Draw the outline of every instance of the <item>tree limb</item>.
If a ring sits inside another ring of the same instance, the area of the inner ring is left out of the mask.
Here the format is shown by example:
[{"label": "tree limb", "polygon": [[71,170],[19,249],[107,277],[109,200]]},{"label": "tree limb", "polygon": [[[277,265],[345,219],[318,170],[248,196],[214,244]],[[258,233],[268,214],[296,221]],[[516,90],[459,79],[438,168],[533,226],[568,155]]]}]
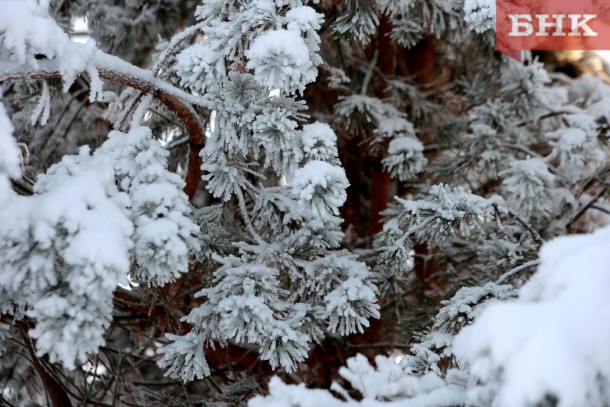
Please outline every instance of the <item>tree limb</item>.
[{"label": "tree limb", "polygon": [[[207,99],[189,94],[161,80],[154,78],[151,72],[136,67],[118,58],[101,53],[100,52],[92,61],[99,73],[101,79],[127,86],[145,93],[150,93],[170,110],[183,122],[188,134],[189,156],[189,162],[187,170],[184,192],[192,199],[200,183],[202,172],[201,168],[202,160],[200,153],[205,143],[205,128],[193,106],[193,104],[210,108],[211,104]],[[61,73],[54,69],[31,72],[18,68],[0,74],[0,82],[7,80],[25,80],[61,78]]]},{"label": "tree limb", "polygon": [[72,405],[69,397],[63,388],[47,370],[42,364],[35,352],[31,339],[27,333],[25,324],[21,323],[19,325],[20,333],[32,360],[34,364],[34,367],[38,374],[52,402],[54,407],[68,407]]},{"label": "tree limb", "polygon": [[607,189],[606,187],[603,187],[588,203],[582,206],[579,210],[570,220],[567,224],[567,227],[570,228],[580,217],[584,215],[586,211],[590,208],[606,193]]}]

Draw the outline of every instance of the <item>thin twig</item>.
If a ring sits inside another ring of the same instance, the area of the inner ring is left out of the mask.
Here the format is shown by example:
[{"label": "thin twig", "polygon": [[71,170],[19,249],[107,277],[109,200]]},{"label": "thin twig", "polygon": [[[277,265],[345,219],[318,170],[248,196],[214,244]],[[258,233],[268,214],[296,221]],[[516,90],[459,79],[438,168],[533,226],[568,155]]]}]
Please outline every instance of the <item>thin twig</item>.
[{"label": "thin twig", "polygon": [[383,343],[361,344],[354,344],[348,343],[345,345],[349,348],[359,349],[364,348],[388,348],[406,350],[410,350],[412,346],[411,345],[396,343]]},{"label": "thin twig", "polygon": [[51,399],[54,406],[61,407],[65,406],[68,407],[72,405],[70,399],[63,386],[54,379],[41,362],[37,355],[31,340],[26,330],[25,324],[20,324],[19,328],[22,338],[31,357],[35,368],[44,386],[47,393]]},{"label": "thin twig", "polygon": [[534,239],[543,244],[545,241],[537,231],[525,220],[519,215],[513,211],[509,208],[505,207],[500,208],[497,205],[496,208],[501,212],[503,211],[507,213],[528,230]]},{"label": "thin twig", "polygon": [[500,284],[507,279],[515,274],[516,274],[527,269],[538,266],[540,264],[540,260],[532,260],[514,268],[505,273],[496,280],[496,284]]},{"label": "thin twig", "polygon": [[366,95],[371,80],[376,66],[379,54],[379,50],[375,49],[373,57],[369,65],[364,78],[361,89],[361,95]]},{"label": "thin twig", "polygon": [[171,150],[187,143],[188,141],[188,136],[186,136],[184,137],[179,139],[171,142],[165,146],[165,149],[170,150]]},{"label": "thin twig", "polygon": [[257,243],[262,246],[267,245],[267,244],[257,232],[253,226],[251,219],[247,210],[244,197],[242,192],[240,188],[236,189],[236,194],[245,224],[247,229]]},{"label": "thin twig", "polygon": [[569,229],[576,220],[577,220],[590,208],[606,193],[607,189],[606,187],[603,187],[589,202],[580,208],[580,209],[574,217],[568,222],[567,226]]},{"label": "thin twig", "polygon": [[540,158],[544,158],[541,155],[531,150],[524,146],[517,145],[517,144],[502,143],[498,145],[501,146],[499,147],[510,149],[521,152],[532,157]]},{"label": "thin twig", "polygon": [[605,208],[597,205],[593,205],[592,204],[591,209],[594,209],[604,213],[610,215],[610,209]]}]

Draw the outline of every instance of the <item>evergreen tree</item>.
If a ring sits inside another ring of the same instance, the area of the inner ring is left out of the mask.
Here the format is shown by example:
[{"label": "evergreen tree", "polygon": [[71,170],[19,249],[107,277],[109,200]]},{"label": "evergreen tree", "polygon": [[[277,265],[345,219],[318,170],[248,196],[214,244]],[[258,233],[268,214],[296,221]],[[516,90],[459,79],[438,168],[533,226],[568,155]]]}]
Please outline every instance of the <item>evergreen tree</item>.
[{"label": "evergreen tree", "polygon": [[[546,67],[531,53],[522,64],[494,52],[495,5],[490,1],[402,0],[307,1],[303,0],[178,1],[0,0],[0,374],[3,402],[22,405],[110,405],[445,406],[608,405],[607,296],[608,229],[591,232],[607,224],[609,87],[597,78],[571,78]],[[74,43],[73,25],[86,17],[88,44]]]}]

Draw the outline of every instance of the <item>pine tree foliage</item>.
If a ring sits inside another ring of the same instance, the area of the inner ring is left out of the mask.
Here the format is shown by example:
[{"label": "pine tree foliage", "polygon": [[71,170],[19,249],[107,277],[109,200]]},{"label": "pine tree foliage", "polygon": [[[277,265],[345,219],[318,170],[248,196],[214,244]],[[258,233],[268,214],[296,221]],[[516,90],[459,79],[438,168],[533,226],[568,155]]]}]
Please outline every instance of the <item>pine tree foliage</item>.
[{"label": "pine tree foliage", "polygon": [[[193,236],[197,229],[188,216],[190,209],[181,190],[182,181],[166,169],[166,152],[157,147],[147,128],[137,128],[129,134],[112,132],[107,142],[92,155],[85,146],[78,156],[67,156],[38,179],[33,197],[9,197],[4,204],[7,227],[3,231],[3,286],[10,298],[31,306],[28,315],[40,322],[31,333],[37,340],[40,353],[49,353],[52,360],[60,360],[68,367],[74,367],[75,361],[85,363],[88,354],[104,343],[103,337],[112,317],[112,293],[119,282],[127,284],[126,275],[135,263],[135,276],[158,285],[174,280],[176,271],[186,271],[189,252],[199,247]],[[9,216],[18,216],[30,222],[13,225]]]},{"label": "pine tree foliage", "polygon": [[[518,376],[527,376],[525,364],[516,369],[512,357],[522,340],[535,346],[543,336],[522,331],[518,338],[505,331],[514,348],[504,347],[502,335],[495,335],[493,326],[507,320],[512,302],[536,301],[525,287],[519,291],[527,273],[539,265],[538,251],[545,240],[575,230],[584,213],[603,196],[607,180],[603,162],[607,154],[598,102],[606,99],[607,86],[597,81],[595,87],[584,85],[593,79],[568,80],[550,77],[542,64],[531,58],[524,64],[491,59],[478,50],[472,65],[486,68],[459,78],[458,96],[471,105],[466,112],[439,112],[432,102],[422,111],[412,110],[409,125],[396,125],[406,118],[396,113],[407,95],[401,89],[410,89],[409,99],[415,99],[413,89],[379,73],[378,81],[387,84],[385,99],[361,94],[357,84],[349,95],[341,96],[335,108],[336,123],[351,134],[367,134],[371,153],[385,153],[382,161],[386,170],[399,181],[425,177],[428,182],[408,184],[409,195],[385,212],[387,219],[377,241],[376,273],[383,298],[391,299],[409,294],[408,284],[416,281],[417,263],[432,258],[458,285],[475,284],[457,291],[438,311],[432,323],[422,329],[406,355],[376,358],[376,368],[361,356],[349,360],[341,375],[363,399],[355,402],[352,392],[334,383],[335,396],[275,381],[270,386],[270,396],[254,399],[251,404],[306,405],[312,400],[330,405],[383,405],[383,401],[412,406],[495,405],[557,405],[553,403],[605,405],[608,401],[599,391],[602,382],[594,381],[589,395],[564,392],[558,375],[536,372],[540,387],[528,387]],[[449,42],[477,41],[484,47],[496,14],[486,2],[465,2],[461,35],[455,35]],[[445,41],[444,33],[434,27],[434,18],[414,29],[402,40],[396,37],[401,27],[396,15],[429,11],[426,4],[410,5],[405,2],[389,2],[378,6],[392,18],[394,40],[407,46],[430,33]],[[433,395],[418,388],[418,380],[427,380],[433,376],[441,392]],[[440,153],[431,160],[423,155],[427,144],[417,139],[417,134],[427,134],[427,143]],[[551,359],[534,356],[534,351],[517,355],[544,365]],[[562,369],[573,370],[578,363],[566,357]],[[444,9],[448,28],[455,21],[449,7]],[[471,345],[476,335],[485,335],[476,351]],[[544,327],[545,316],[527,320]],[[418,254],[420,244],[425,244],[431,251]],[[511,394],[519,394],[520,401],[513,403]],[[553,290],[546,282],[536,288]],[[500,301],[509,303],[493,312]],[[437,122],[428,121],[427,115],[435,115]],[[494,78],[493,69],[499,69],[502,74]],[[366,82],[368,74],[366,66],[362,71]],[[594,196],[582,193],[590,187]],[[552,260],[547,254],[547,273]],[[584,377],[575,372],[571,380]],[[459,348],[453,350],[457,335]],[[583,179],[593,183],[583,187]],[[462,328],[471,325],[461,337]],[[362,32],[352,34],[358,40]],[[516,370],[504,371],[509,365]]]},{"label": "pine tree foliage", "polygon": [[127,194],[131,201],[130,218],[134,225],[134,249],[133,256],[135,265],[132,271],[133,280],[162,286],[178,277],[179,273],[188,271],[188,256],[199,249],[199,244],[196,238],[199,229],[190,218],[191,210],[186,197],[182,192],[183,182],[178,175],[168,172],[166,163],[168,154],[152,137],[150,130],[144,127],[132,130],[129,134],[114,131],[110,133],[106,142],[98,149],[99,153],[108,157],[113,163],[117,183],[121,191]]},{"label": "pine tree foliage", "polygon": [[[495,3],[485,0],[352,0],[341,2],[296,0],[182,1],[0,0],[0,379],[3,399],[13,404],[283,406],[437,406],[608,405],[607,298],[607,229],[589,233],[608,224],[608,135],[610,87],[597,78],[571,78],[550,70],[529,54],[522,65],[494,52]],[[86,17],[88,44],[74,43],[74,24]],[[395,195],[376,224],[380,200],[384,205]]]},{"label": "pine tree foliage", "polygon": [[[205,2],[197,9],[195,30],[207,36],[178,51],[171,68],[178,84],[206,99],[189,98],[175,90],[167,91],[173,96],[194,100],[214,113],[214,125],[202,151],[204,180],[211,195],[228,203],[234,200],[246,234],[234,245],[209,241],[227,239],[227,224],[214,215],[200,233],[183,192],[180,177],[167,171],[167,153],[146,127],[137,127],[145,118],[140,111],[151,107],[151,99],[133,96],[130,109],[116,116],[119,128],[131,112],[132,129],[127,133],[113,131],[93,153],[83,147],[77,156],[66,156],[39,178],[32,197],[15,197],[5,205],[7,215],[13,207],[22,218],[33,218],[30,223],[5,230],[3,286],[12,298],[32,308],[26,315],[38,324],[30,333],[37,340],[37,350],[70,368],[83,363],[105,343],[104,335],[112,316],[112,300],[115,287],[129,275],[132,282],[159,287],[174,281],[188,268],[189,256],[207,247],[207,253],[197,257],[217,264],[211,284],[196,295],[207,299],[183,318],[193,329],[183,337],[168,333],[169,344],[159,350],[164,356],[159,363],[173,377],[190,380],[211,374],[203,353],[203,344],[247,343],[258,346],[262,359],[292,372],[307,355],[311,341],[321,341],[325,329],[345,335],[367,328],[369,318],[380,317],[375,288],[368,267],[351,254],[338,249],[341,238],[339,208],[346,199],[347,178],[339,162],[335,134],[329,126],[319,123],[302,126],[304,104],[295,97],[318,75],[321,15],[299,1],[288,4],[260,1],[243,6],[221,2]],[[70,63],[64,55],[84,48],[70,42],[41,6],[31,2],[22,9],[15,1],[4,2],[21,13],[39,13],[41,22],[61,40],[55,43],[56,52],[44,56],[59,64],[64,80],[72,81],[81,70],[98,86],[99,77],[95,63],[103,65],[105,56],[92,45],[83,47],[90,53]],[[37,61],[26,56],[39,51],[35,30],[19,30],[6,22],[5,48],[16,55],[18,63],[39,67]],[[33,120],[47,122],[50,95],[45,81],[41,97],[32,113]],[[41,212],[42,220],[29,215],[50,204],[55,210]],[[102,249],[95,244],[95,236],[112,241]],[[91,33],[104,39],[107,34],[96,25]],[[108,69],[132,69],[113,62]],[[149,10],[143,10],[142,19],[150,18]],[[106,6],[99,6],[89,15],[93,16]],[[277,184],[281,175],[289,182]],[[61,205],[62,195],[71,205]],[[74,334],[80,339],[69,343]]]},{"label": "pine tree foliage", "polygon": [[403,207],[401,214],[397,219],[399,227],[403,228],[406,233],[417,235],[418,240],[427,242],[431,246],[441,245],[445,243],[444,239],[450,236],[459,236],[468,238],[472,230],[481,224],[492,219],[494,211],[493,206],[488,200],[467,192],[461,186],[451,190],[447,185],[441,184],[430,187],[429,196],[426,200],[399,200]]},{"label": "pine tree foliage", "polygon": [[[185,61],[193,61],[196,53],[210,53],[197,63],[206,63],[205,75],[196,75],[184,65],[178,71],[182,81],[217,98],[216,126],[203,151],[205,179],[211,194],[226,201],[235,196],[246,227],[255,245],[242,245],[237,256],[215,257],[221,265],[214,273],[213,286],[197,293],[208,300],[194,310],[185,318],[202,337],[202,342],[225,345],[231,340],[259,345],[262,359],[293,372],[306,355],[310,340],[319,340],[323,328],[346,335],[368,326],[368,317],[379,317],[375,294],[367,267],[346,254],[332,252],[339,244],[339,208],[346,199],[345,190],[349,184],[338,160],[335,135],[327,125],[316,123],[298,129],[301,105],[294,95],[315,79],[320,39],[315,30],[320,28],[321,16],[304,4],[276,5],[271,2],[255,2],[248,8],[233,8],[221,2],[209,2],[197,9],[203,30],[208,36],[204,46],[183,51]],[[264,155],[263,167],[275,171],[275,177],[284,175],[289,182],[283,186],[271,186],[271,198],[265,188],[261,192],[249,179],[250,174],[264,180],[264,175],[251,170],[247,157]],[[317,270],[309,264],[328,263],[329,255],[334,260],[348,263],[331,266],[339,281],[324,283],[326,271]],[[162,349],[162,365],[175,364],[174,345]],[[214,68],[240,63],[244,57],[248,60],[243,73]],[[321,280],[317,290],[296,288],[307,285],[307,279]],[[246,26],[235,32],[233,21],[242,21]],[[246,197],[255,197],[251,216]],[[271,228],[273,235],[257,230],[258,225]],[[289,228],[288,221],[298,224]]]}]

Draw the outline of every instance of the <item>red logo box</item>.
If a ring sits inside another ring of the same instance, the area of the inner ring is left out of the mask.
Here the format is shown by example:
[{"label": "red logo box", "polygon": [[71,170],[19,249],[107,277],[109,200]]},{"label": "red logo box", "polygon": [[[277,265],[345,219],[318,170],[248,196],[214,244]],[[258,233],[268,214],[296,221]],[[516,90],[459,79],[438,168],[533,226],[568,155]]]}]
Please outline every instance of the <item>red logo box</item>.
[{"label": "red logo box", "polygon": [[520,60],[521,51],[528,50],[605,50],[610,49],[610,1],[582,0],[549,0],[545,1],[521,0],[496,0],[496,49],[507,55]]}]

